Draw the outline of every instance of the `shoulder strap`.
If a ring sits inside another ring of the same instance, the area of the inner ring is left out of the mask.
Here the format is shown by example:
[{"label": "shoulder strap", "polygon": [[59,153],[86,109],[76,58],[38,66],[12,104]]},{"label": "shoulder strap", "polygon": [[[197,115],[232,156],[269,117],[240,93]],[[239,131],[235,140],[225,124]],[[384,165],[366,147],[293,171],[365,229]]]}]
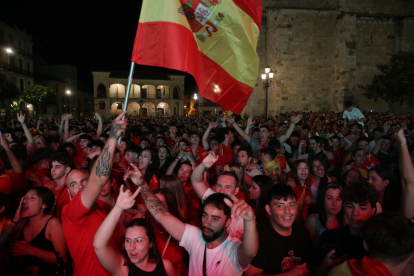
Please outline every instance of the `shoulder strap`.
[{"label": "shoulder strap", "polygon": [[203,264],[203,276],[206,276],[206,243],[205,245],[204,253]]},{"label": "shoulder strap", "polygon": [[58,196],[52,209],[52,212],[53,216],[56,216],[57,212],[57,203],[64,190],[68,188],[67,187],[66,184],[63,189],[60,192]]}]

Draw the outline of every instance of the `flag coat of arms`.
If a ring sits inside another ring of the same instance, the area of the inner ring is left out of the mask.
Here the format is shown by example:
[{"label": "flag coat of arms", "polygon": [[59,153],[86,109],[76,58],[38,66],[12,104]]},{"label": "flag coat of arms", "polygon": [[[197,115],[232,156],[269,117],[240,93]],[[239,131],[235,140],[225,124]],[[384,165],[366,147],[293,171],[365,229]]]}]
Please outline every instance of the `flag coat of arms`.
[{"label": "flag coat of arms", "polygon": [[132,55],[132,61],[138,64],[163,67],[186,72],[190,74],[195,78],[201,95],[210,100],[235,113],[240,114],[249,98],[257,80],[259,60],[256,50],[260,29],[262,13],[262,0],[143,0],[141,12]]}]

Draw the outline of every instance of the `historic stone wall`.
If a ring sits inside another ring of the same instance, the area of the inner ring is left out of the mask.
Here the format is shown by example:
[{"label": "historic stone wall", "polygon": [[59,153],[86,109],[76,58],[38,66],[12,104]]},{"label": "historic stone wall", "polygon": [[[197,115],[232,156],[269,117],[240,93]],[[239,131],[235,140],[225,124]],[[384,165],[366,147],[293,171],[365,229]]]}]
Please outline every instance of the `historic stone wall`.
[{"label": "historic stone wall", "polygon": [[265,106],[265,91],[260,76],[267,64],[276,72],[274,81],[269,89],[269,114],[274,115],[281,112],[296,110],[323,110],[342,111],[344,102],[348,100],[356,101],[356,105],[363,110],[385,111],[389,109],[389,105],[383,101],[374,102],[364,97],[358,85],[369,83],[377,71],[376,65],[387,62],[391,54],[401,51],[414,51],[414,1],[404,0],[389,1],[383,0],[299,0],[295,1],[281,0],[263,0],[264,13],[257,51],[260,59],[258,81],[243,113],[264,114]]}]

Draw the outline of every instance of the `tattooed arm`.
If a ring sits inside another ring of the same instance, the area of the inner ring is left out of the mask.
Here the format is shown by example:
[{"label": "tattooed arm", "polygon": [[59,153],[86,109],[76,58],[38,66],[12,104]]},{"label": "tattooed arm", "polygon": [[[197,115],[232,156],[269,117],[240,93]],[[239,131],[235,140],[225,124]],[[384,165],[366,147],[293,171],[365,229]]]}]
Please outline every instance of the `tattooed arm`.
[{"label": "tattooed arm", "polygon": [[113,158],[116,146],[117,140],[122,134],[126,128],[126,121],[122,121],[122,116],[127,112],[122,112],[113,122],[111,131],[108,139],[101,153],[95,163],[92,169],[85,187],[81,194],[81,199],[84,206],[88,209],[92,207],[108,180],[112,170]]},{"label": "tattooed arm", "polygon": [[131,181],[136,185],[141,187],[141,195],[145,203],[148,210],[155,219],[167,230],[169,234],[177,240],[181,241],[183,234],[185,230],[185,224],[177,218],[169,213],[167,207],[155,196],[153,192],[145,181],[143,176],[141,172],[134,164],[130,164],[134,170],[131,170],[126,173],[126,178],[130,177]]}]

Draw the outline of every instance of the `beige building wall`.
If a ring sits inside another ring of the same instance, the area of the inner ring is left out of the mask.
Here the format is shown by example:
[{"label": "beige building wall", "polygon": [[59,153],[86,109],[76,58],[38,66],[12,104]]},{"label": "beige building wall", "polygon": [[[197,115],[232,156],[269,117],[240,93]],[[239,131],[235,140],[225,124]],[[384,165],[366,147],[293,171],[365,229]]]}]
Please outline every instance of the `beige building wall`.
[{"label": "beige building wall", "polygon": [[[157,73],[147,73],[135,72],[131,86],[130,95],[127,108],[127,113],[131,115],[149,116],[170,115],[183,115],[184,107],[184,75],[158,75],[163,77],[157,78]],[[114,116],[122,112],[127,88],[128,81],[127,74],[118,73],[120,72],[93,71],[94,93],[94,110],[104,117]],[[142,93],[146,89],[146,97]],[[160,92],[157,93],[158,88]]]},{"label": "beige building wall", "polygon": [[269,91],[268,102],[269,116],[288,111],[342,111],[345,100],[352,100],[362,110],[387,111],[391,106],[382,100],[375,102],[363,96],[362,91],[358,86],[370,83],[374,75],[378,73],[376,65],[387,62],[390,56],[400,51],[414,51],[414,1],[404,0],[387,1],[383,0],[368,1],[352,0],[263,0],[263,18],[257,50],[260,61],[257,83],[243,113],[264,114],[265,106],[265,90],[260,76],[267,64],[276,74]]}]

